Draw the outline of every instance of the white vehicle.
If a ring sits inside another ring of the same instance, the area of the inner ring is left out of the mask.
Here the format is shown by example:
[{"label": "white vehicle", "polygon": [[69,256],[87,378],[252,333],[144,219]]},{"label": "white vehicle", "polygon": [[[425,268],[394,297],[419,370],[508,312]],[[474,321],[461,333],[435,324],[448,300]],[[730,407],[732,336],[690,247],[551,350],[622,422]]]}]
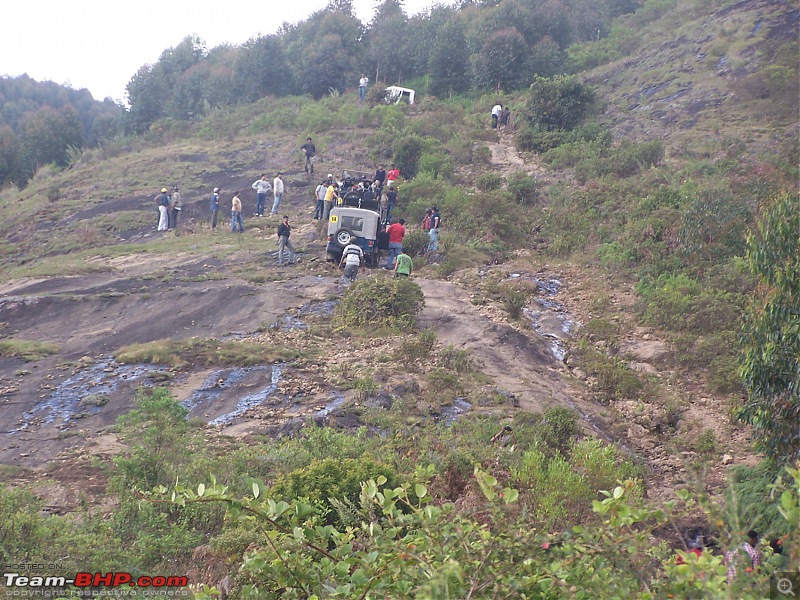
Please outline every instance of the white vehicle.
[{"label": "white vehicle", "polygon": [[407,98],[409,104],[413,105],[416,93],[413,89],[396,86],[390,86],[386,88],[386,102],[389,103],[393,102],[398,104],[403,98]]}]

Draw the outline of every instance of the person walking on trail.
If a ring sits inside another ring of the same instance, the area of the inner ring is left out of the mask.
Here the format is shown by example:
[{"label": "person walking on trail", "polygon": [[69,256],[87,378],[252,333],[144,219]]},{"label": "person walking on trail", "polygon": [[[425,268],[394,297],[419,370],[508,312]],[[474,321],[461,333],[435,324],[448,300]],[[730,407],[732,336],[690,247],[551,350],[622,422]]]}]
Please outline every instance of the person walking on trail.
[{"label": "person walking on trail", "polygon": [[405,221],[401,218],[387,228],[388,240],[388,248],[386,268],[388,270],[393,270],[396,257],[401,254],[403,249],[402,242],[406,232],[404,225]]},{"label": "person walking on trail", "polygon": [[439,230],[441,226],[441,217],[438,209],[435,205],[432,209],[429,234],[429,243],[428,250],[433,252],[438,251],[438,242]]},{"label": "person walking on trail", "polygon": [[391,164],[389,170],[387,174],[387,187],[393,187],[400,175],[400,170],[394,165],[396,164]]},{"label": "person walking on trail", "polygon": [[386,171],[382,165],[378,165],[375,174],[374,179],[377,188],[378,194],[376,197],[379,200],[385,183],[387,175]]},{"label": "person walking on trail", "polygon": [[263,216],[265,211],[267,194],[272,188],[272,187],[267,178],[267,174],[262,174],[261,177],[252,184],[252,189],[256,190],[256,210],[255,215],[259,217]]},{"label": "person walking on trail", "polygon": [[170,208],[168,229],[175,229],[177,226],[179,214],[182,209],[182,198],[178,186],[174,186],[172,193],[170,196]]},{"label": "person walking on trail", "polygon": [[305,159],[304,168],[305,166],[305,172],[312,174],[314,173],[314,162],[316,151],[315,146],[312,141],[312,138],[308,137],[306,141],[300,148],[304,153]]},{"label": "person walking on trail", "polygon": [[324,199],[324,209],[323,220],[328,221],[331,209],[332,209],[334,201],[338,198],[338,183],[334,182],[331,182],[326,189],[326,193]]},{"label": "person walking on trail", "polygon": [[498,103],[492,107],[491,111],[492,127],[493,129],[497,129],[498,121],[503,109],[502,105]]},{"label": "person walking on trail", "polygon": [[725,553],[725,561],[728,567],[727,572],[727,577],[730,584],[737,576],[737,567],[744,567],[745,573],[750,573],[760,566],[762,561],[761,554],[757,548],[760,536],[756,530],[750,530],[747,534],[749,539],[739,547]]},{"label": "person walking on trail", "polygon": [[500,127],[505,129],[510,123],[510,116],[511,112],[509,106],[504,106],[500,114],[499,121]]},{"label": "person walking on trail", "polygon": [[220,207],[220,199],[219,195],[220,189],[219,187],[215,187],[212,194],[210,207],[211,211],[211,229],[213,233],[216,229]]},{"label": "person walking on trail", "polygon": [[392,211],[396,208],[397,202],[397,190],[394,186],[387,191],[386,196],[386,220],[389,221],[391,220],[391,215]]},{"label": "person walking on trail", "polygon": [[282,172],[278,172],[273,182],[273,187],[274,201],[272,209],[270,214],[278,214],[278,212],[284,191],[284,183],[282,179]]},{"label": "person walking on trail", "polygon": [[342,256],[339,264],[340,268],[344,264],[344,277],[352,282],[356,280],[363,258],[363,250],[355,242],[355,238],[352,238],[348,244],[343,250]]},{"label": "person walking on trail", "polygon": [[370,80],[362,73],[361,77],[359,81],[359,100],[362,104],[365,100],[367,86]]},{"label": "person walking on trail", "polygon": [[316,203],[314,215],[314,220],[321,220],[325,212],[325,198],[327,191],[327,187],[326,182],[322,182],[315,188],[315,195]]},{"label": "person walking on trail", "polygon": [[243,225],[242,210],[242,205],[239,191],[235,191],[232,199],[231,220],[231,228],[232,232],[236,232],[243,233],[244,229]]},{"label": "person walking on trail", "polygon": [[[277,229],[277,234],[279,239],[278,252],[278,261],[279,265],[290,264],[294,264],[296,261],[296,253],[294,248],[289,239],[291,232],[291,227],[289,224],[289,217],[284,215],[282,222]],[[284,262],[284,253],[287,249],[289,253],[288,259]]]},{"label": "person walking on trail", "polygon": [[167,188],[162,188],[160,194],[155,198],[159,213],[159,219],[157,227],[157,231],[167,231],[169,226],[169,209],[170,201]]},{"label": "person walking on trail", "polygon": [[401,277],[409,277],[413,268],[413,262],[410,256],[401,249],[401,253],[396,257],[394,271],[394,275],[396,278]]}]

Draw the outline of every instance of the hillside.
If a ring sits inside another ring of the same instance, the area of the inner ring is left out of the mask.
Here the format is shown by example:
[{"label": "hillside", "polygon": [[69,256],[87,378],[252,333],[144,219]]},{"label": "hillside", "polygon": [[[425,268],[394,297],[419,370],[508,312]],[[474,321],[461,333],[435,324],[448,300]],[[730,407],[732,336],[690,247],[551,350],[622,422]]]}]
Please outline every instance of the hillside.
[{"label": "hillside", "polygon": [[[753,527],[798,552],[797,530],[766,500],[775,472],[753,448],[753,430],[731,416],[744,395],[736,364],[742,315],[758,286],[744,265],[745,238],[772,195],[797,192],[797,10],[785,2],[652,2],[615,20],[609,38],[571,47],[581,81],[597,90],[598,109],[572,138],[540,154],[517,150],[514,130],[488,128],[488,110],[497,100],[518,108],[517,133],[524,128],[526,92],[438,100],[424,95],[416,106],[359,104],[353,96],[267,98],[241,107],[219,109],[198,122],[158,121],[146,134],[85,151],[64,170],[42,167],[26,188],[0,190],[0,378],[1,466],[8,545],[16,560],[55,562],[44,539],[75,549],[63,569],[190,573],[190,581],[228,588],[233,597],[245,597],[246,584],[259,585],[261,597],[309,597],[309,589],[385,597],[484,597],[494,585],[502,598],[533,589],[553,598],[581,592],[586,597],[693,597],[673,567],[673,552],[702,530],[721,576],[702,589],[706,598],[757,597],[772,571],[764,569],[756,583],[727,586],[721,552]],[[412,280],[425,298],[411,328],[380,318],[361,328],[342,325],[367,309],[352,303],[358,289],[388,290],[407,300],[382,269],[363,269],[353,290],[325,258],[324,224],[312,219],[315,178],[394,161],[403,167],[398,215],[407,219],[416,263]],[[282,171],[287,189],[280,212],[289,215],[299,263],[277,265],[276,217],[255,218],[253,180]],[[163,185],[183,192],[184,204],[176,230],[157,233],[154,197]],[[440,252],[423,252],[419,222],[425,209],[436,203],[445,215]],[[407,483],[405,505],[368,504],[358,483],[382,478],[389,488]],[[205,508],[200,483],[210,497],[237,495],[260,521],[226,520],[220,507]],[[319,149],[316,177],[304,173],[298,147],[310,135]],[[234,190],[242,190],[245,232],[233,234],[227,213]],[[211,232],[208,200],[213,187],[222,188],[223,226]],[[155,486],[171,487],[187,505],[142,501]],[[256,500],[260,495],[286,499],[292,517]],[[454,537],[462,540],[450,561],[438,562]],[[274,525],[275,559],[260,528]],[[629,557],[617,557],[618,540],[630,545]],[[349,531],[340,538],[322,531],[326,525]],[[497,438],[506,424],[513,428],[514,439]],[[677,490],[685,502],[668,508]]]}]

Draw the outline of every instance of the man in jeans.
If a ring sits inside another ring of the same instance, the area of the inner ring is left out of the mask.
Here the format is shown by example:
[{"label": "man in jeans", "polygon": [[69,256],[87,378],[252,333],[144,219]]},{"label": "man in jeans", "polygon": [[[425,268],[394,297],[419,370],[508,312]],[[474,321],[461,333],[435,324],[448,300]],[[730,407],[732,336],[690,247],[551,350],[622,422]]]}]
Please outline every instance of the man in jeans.
[{"label": "man in jeans", "polygon": [[256,215],[260,217],[264,215],[267,194],[272,188],[271,184],[268,182],[266,174],[262,174],[260,179],[254,182],[251,187],[257,192]]},{"label": "man in jeans", "polygon": [[310,168],[310,174],[314,174],[314,158],[316,153],[316,149],[313,143],[311,138],[308,137],[306,143],[299,147],[303,150],[305,157],[305,172],[308,173]]},{"label": "man in jeans", "polygon": [[[289,236],[291,235],[291,227],[289,224],[289,217],[284,215],[282,223],[278,226],[277,233],[279,239],[278,254],[278,261],[279,265],[292,264],[295,262],[296,258],[295,250],[289,240]],[[287,248],[289,252],[288,260],[284,262],[284,252]]]},{"label": "man in jeans", "polygon": [[273,182],[274,203],[270,214],[278,214],[278,210],[281,202],[284,191],[284,184],[282,180],[282,173],[278,172]]},{"label": "man in jeans", "polygon": [[388,248],[387,261],[385,269],[390,270],[394,269],[395,258],[402,253],[402,241],[406,231],[404,227],[404,219],[401,218],[395,223],[391,225],[387,228],[388,240]]},{"label": "man in jeans", "polygon": [[213,190],[213,193],[211,197],[211,202],[210,206],[212,215],[211,220],[211,229],[213,233],[216,229],[220,207],[220,200],[219,196],[220,188],[216,186]]},{"label": "man in jeans", "polygon": [[429,240],[430,238],[428,250],[433,252],[438,250],[438,241],[439,229],[441,225],[441,219],[438,208],[435,205],[432,209],[432,213],[430,223]]}]

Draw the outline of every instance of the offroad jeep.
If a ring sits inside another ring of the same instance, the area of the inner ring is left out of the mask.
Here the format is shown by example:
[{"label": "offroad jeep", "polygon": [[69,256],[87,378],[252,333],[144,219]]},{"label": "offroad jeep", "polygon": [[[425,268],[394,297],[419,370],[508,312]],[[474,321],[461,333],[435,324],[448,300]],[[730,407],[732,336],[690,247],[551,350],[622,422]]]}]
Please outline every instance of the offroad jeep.
[{"label": "offroad jeep", "polygon": [[340,198],[330,212],[328,225],[327,260],[339,263],[344,248],[352,241],[363,249],[365,262],[374,265],[379,262],[382,243],[381,228],[383,214],[380,201],[365,193],[371,182],[371,174],[362,171],[344,170],[340,183]]}]

